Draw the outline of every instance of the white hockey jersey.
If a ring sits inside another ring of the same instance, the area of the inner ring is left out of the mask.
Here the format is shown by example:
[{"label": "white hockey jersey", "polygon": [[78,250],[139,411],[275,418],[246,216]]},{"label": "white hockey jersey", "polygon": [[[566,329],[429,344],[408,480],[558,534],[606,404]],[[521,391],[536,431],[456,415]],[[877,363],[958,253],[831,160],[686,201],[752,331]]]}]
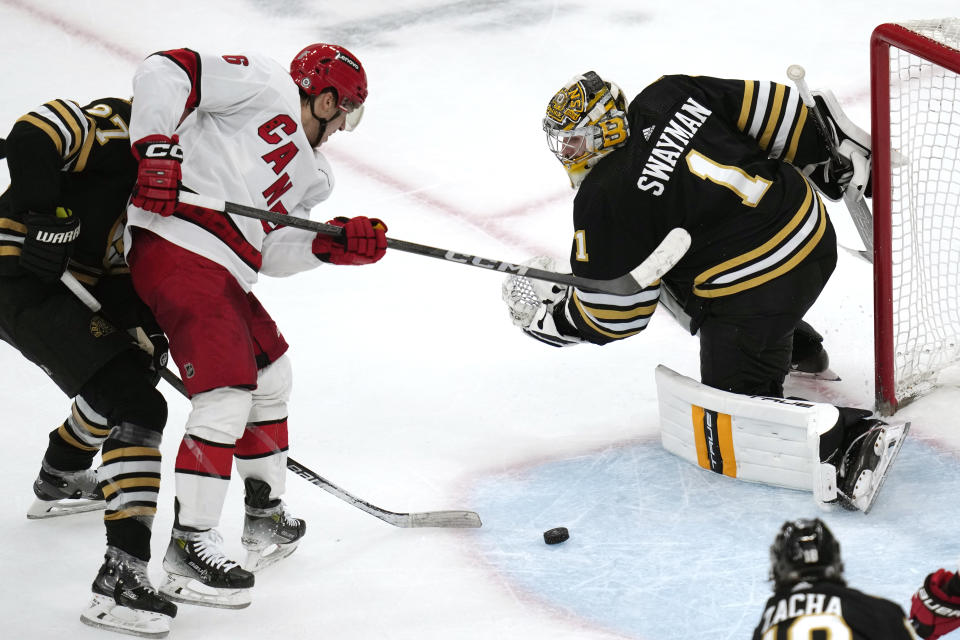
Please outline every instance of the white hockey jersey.
[{"label": "white hockey jersey", "polygon": [[[308,219],[311,208],[328,197],[334,183],[330,166],[322,155],[311,147],[301,125],[299,91],[286,70],[273,60],[256,54],[218,56],[181,49],[152,54],[138,67],[133,80],[134,97],[130,128],[131,142],[152,134],[178,135],[184,152],[182,185],[200,195]],[[313,233],[287,227],[277,228],[259,220],[181,205],[169,218],[130,205],[125,246],[131,249],[130,227],[141,227],[227,268],[248,292],[261,272],[273,276],[284,276],[310,269],[322,263],[311,252]]]}]

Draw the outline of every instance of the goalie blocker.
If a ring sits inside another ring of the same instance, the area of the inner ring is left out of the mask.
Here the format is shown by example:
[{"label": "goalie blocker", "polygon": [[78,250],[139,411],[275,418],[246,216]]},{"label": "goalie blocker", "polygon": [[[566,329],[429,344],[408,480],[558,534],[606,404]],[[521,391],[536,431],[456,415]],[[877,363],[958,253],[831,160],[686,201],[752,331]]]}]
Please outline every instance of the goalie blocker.
[{"label": "goalie blocker", "polygon": [[741,480],[813,492],[815,500],[820,504],[838,503],[847,508],[869,511],[908,431],[909,423],[887,424],[869,417],[871,412],[804,400],[735,394],[709,387],[659,365],[656,370],[662,446],[668,451],[710,471]]}]

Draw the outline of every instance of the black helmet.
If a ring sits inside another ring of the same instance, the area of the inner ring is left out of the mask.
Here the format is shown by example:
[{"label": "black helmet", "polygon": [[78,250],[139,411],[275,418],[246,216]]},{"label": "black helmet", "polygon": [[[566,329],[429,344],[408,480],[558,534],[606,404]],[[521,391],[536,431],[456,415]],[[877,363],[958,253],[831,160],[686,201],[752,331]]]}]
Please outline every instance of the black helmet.
[{"label": "black helmet", "polygon": [[770,549],[771,559],[771,578],[777,591],[803,581],[830,581],[845,585],[842,575],[843,569],[839,544],[824,522],[819,519],[800,519],[785,522]]}]

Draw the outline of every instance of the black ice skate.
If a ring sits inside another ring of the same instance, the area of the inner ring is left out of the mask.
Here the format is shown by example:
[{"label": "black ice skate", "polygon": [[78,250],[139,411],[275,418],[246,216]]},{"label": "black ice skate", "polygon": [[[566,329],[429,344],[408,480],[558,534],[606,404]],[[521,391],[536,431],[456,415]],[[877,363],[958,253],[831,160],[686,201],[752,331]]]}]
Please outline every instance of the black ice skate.
[{"label": "black ice skate", "polygon": [[159,594],[152,586],[147,575],[147,562],[108,545],[104,563],[92,585],[93,597],[89,605],[81,614],[81,621],[87,625],[146,638],[162,638],[167,636],[172,618],[176,617],[177,607]]},{"label": "black ice skate", "polygon": [[846,508],[869,512],[889,471],[890,467],[898,454],[910,427],[910,422],[903,423],[887,424],[875,419],[873,424],[849,444],[841,462],[841,466],[838,471],[840,502]]},{"label": "black ice skate", "polygon": [[254,479],[246,479],[245,484],[246,497],[245,502],[246,513],[241,541],[247,552],[244,568],[252,572],[258,571],[277,562],[290,555],[297,547],[306,530],[306,524],[304,520],[292,517],[287,510],[283,502],[278,499],[269,500],[270,487],[267,483]]},{"label": "black ice skate", "polygon": [[186,531],[174,528],[169,546],[162,563],[167,575],[159,591],[174,601],[205,606],[236,609],[248,606],[251,600],[250,590],[254,585],[254,575],[224,555],[219,546],[223,539],[216,530]]},{"label": "black ice skate", "polygon": [[822,345],[823,338],[812,326],[801,320],[794,332],[793,345],[791,356],[790,373],[796,376],[832,381],[840,381],[839,376],[829,368],[829,357]]},{"label": "black ice skate", "polygon": [[66,472],[57,470],[44,463],[33,486],[36,499],[27,512],[27,518],[32,519],[48,518],[96,510],[101,510],[105,508],[104,496],[98,487],[95,470],[86,470]]}]

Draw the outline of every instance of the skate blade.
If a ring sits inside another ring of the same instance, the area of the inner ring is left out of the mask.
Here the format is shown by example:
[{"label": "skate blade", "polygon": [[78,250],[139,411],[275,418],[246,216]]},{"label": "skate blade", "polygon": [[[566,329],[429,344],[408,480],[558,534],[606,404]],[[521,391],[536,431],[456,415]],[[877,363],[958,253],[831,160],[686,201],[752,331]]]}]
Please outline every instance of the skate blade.
[{"label": "skate blade", "polygon": [[789,376],[801,379],[808,379],[834,382],[842,380],[839,375],[829,368],[827,368],[820,372],[804,372],[797,370],[792,370],[789,372]]},{"label": "skate blade", "polygon": [[245,608],[251,604],[251,589],[236,589],[212,587],[192,578],[168,573],[158,591],[172,601],[188,604],[218,608],[235,609]]},{"label": "skate blade", "polygon": [[871,486],[867,494],[858,498],[842,495],[841,505],[850,510],[859,510],[866,514],[870,511],[888,474],[889,470],[899,453],[910,427],[910,421],[899,424],[890,424],[885,427],[887,433],[884,434],[884,451],[876,469],[872,471],[864,471],[871,474],[870,480]]},{"label": "skate blade", "polygon": [[164,638],[169,634],[171,620],[169,616],[160,613],[139,610],[119,605],[111,598],[98,594],[94,594],[93,599],[85,610],[81,613],[80,620],[85,624],[93,627],[145,638]]},{"label": "skate blade", "polygon": [[256,573],[267,567],[272,566],[290,555],[295,551],[300,541],[283,545],[272,544],[262,550],[248,549],[246,558],[242,565],[245,570]]},{"label": "skate blade", "polygon": [[63,516],[92,511],[104,510],[106,503],[102,500],[78,499],[69,499],[48,501],[35,499],[34,503],[29,508],[26,515],[27,519],[43,519]]}]

